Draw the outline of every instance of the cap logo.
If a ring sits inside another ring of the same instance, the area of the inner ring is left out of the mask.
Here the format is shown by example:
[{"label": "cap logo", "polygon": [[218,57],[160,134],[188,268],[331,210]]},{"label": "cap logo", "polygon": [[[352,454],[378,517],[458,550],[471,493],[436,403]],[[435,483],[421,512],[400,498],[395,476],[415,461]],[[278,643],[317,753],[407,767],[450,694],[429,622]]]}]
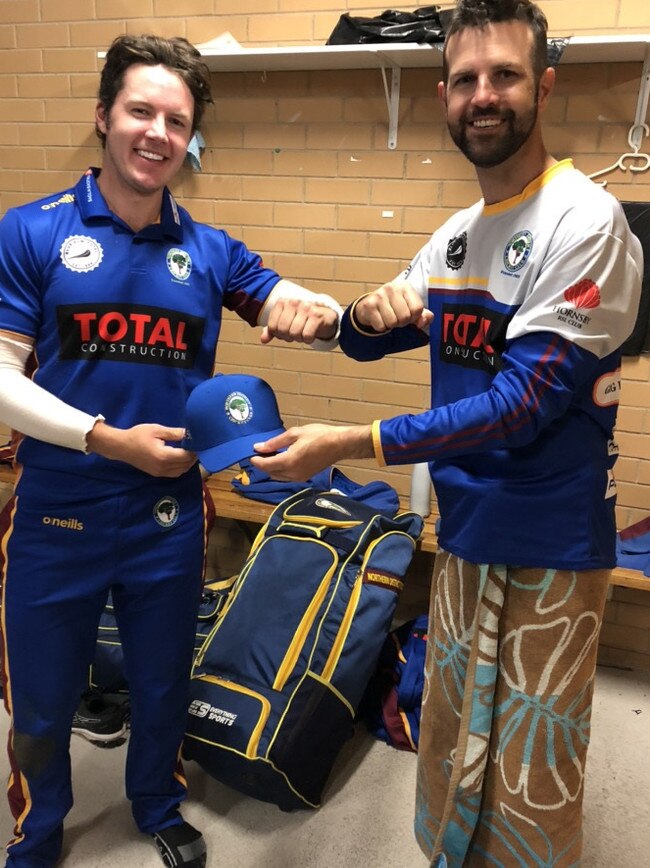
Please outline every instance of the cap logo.
[{"label": "cap logo", "polygon": [[61,260],[65,267],[72,271],[83,273],[91,271],[98,267],[103,259],[103,250],[100,244],[93,238],[81,235],[73,235],[65,239],[60,249]]},{"label": "cap logo", "polygon": [[236,424],[243,424],[248,422],[253,416],[253,408],[250,400],[244,393],[237,391],[229,394],[225,401],[225,411],[227,416],[230,421]]},{"label": "cap logo", "polygon": [[198,384],[189,395],[186,406],[186,427],[191,433],[191,449],[196,453],[201,465],[209,472],[217,472],[255,454],[255,445],[285,432],[275,395],[270,385],[258,377],[242,374],[216,374],[215,376]]},{"label": "cap logo", "polygon": [[180,280],[186,280],[190,275],[192,268],[192,261],[190,256],[187,252],[177,248],[171,248],[168,252],[166,258],[167,267],[172,276]]}]

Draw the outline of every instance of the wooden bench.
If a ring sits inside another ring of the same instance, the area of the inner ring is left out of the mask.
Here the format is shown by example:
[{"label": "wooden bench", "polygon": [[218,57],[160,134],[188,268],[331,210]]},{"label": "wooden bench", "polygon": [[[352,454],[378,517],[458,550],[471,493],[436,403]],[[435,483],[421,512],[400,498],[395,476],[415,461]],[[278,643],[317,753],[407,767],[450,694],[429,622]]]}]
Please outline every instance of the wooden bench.
[{"label": "wooden bench", "polygon": [[[217,517],[221,517],[260,525],[264,523],[273,509],[273,505],[247,498],[238,493],[231,485],[233,471],[226,471],[213,475],[207,481],[207,486],[213,498]],[[612,572],[610,585],[642,590],[650,590],[650,579],[640,571],[617,566]],[[418,542],[418,551],[435,553],[437,549],[437,541],[434,524],[434,516],[426,518],[423,532]],[[0,464],[0,482],[14,484],[16,474],[8,464]],[[402,503],[403,508],[407,509],[409,505]]]}]

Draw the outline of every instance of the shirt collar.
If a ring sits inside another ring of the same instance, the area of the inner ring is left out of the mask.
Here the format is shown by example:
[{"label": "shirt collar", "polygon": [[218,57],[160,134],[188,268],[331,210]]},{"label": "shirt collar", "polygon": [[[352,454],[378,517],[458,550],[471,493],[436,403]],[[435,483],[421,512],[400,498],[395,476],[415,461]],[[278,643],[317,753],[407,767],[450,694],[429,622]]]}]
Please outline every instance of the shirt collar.
[{"label": "shirt collar", "polygon": [[[97,179],[101,170],[95,167],[91,167],[81,176],[74,189],[75,197],[83,222],[89,222],[95,219],[118,219],[114,213],[110,210],[97,184]],[[183,230],[178,206],[169,189],[165,187],[163,191],[160,222],[147,227],[142,231],[149,238],[168,236],[178,242],[183,241]]]}]

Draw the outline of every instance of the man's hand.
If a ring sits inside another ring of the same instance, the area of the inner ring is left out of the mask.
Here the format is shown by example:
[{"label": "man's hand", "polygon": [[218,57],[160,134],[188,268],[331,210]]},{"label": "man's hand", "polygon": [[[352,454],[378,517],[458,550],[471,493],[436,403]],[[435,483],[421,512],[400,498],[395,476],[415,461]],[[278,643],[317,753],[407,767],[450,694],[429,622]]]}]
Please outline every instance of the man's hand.
[{"label": "man's hand", "polygon": [[251,464],[275,479],[282,481],[304,481],[338,461],[349,458],[374,458],[371,426],[336,426],[317,423],[299,427],[292,427],[285,432],[262,443],[254,444],[258,455],[251,458]]},{"label": "man's hand", "polygon": [[330,340],[335,336],[338,329],[338,316],[336,311],[325,305],[316,301],[285,298],[279,298],[274,304],[270,312],[267,325],[263,329],[261,335],[261,343],[267,344],[275,337],[290,342],[300,342],[312,345],[315,339]]},{"label": "man's hand", "polygon": [[170,428],[155,424],[140,424],[128,429],[117,429],[99,420],[87,436],[88,451],[113,460],[123,461],[152,476],[177,478],[186,472],[197,460],[195,454],[179,447],[166,445],[170,442],[179,442],[186,436],[183,428]]},{"label": "man's hand", "polygon": [[362,297],[354,305],[354,319],[359,326],[369,328],[378,333],[384,332],[409,325],[414,325],[422,329],[427,328],[433,319],[433,314],[425,307],[418,293],[406,282],[395,282],[386,284]]}]

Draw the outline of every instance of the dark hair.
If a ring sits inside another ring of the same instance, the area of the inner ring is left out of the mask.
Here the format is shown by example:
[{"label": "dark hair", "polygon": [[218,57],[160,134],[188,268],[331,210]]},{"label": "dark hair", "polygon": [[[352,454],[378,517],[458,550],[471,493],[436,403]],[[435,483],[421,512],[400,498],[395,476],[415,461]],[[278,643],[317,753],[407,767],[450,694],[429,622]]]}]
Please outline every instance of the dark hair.
[{"label": "dark hair", "polygon": [[[190,91],[194,99],[193,132],[199,127],[206,105],[212,102],[209,69],[201,58],[200,52],[188,41],[182,37],[165,38],[147,34],[139,36],[122,35],[114,39],[106,55],[106,60],[101,75],[98,96],[99,102],[103,105],[107,118],[118,94],[122,88],[126,71],[131,65],[142,64],[153,66],[162,65],[179,75]],[[106,135],[96,128],[96,132],[104,147]]]},{"label": "dark hair", "polygon": [[538,82],[545,69],[549,66],[547,38],[548,22],[542,10],[531,0],[459,0],[446,31],[445,45],[443,52],[443,79],[446,84],[448,77],[447,48],[449,39],[452,35],[468,28],[484,28],[489,24],[518,20],[527,24],[533,35],[533,45],[531,59],[535,81]]}]

